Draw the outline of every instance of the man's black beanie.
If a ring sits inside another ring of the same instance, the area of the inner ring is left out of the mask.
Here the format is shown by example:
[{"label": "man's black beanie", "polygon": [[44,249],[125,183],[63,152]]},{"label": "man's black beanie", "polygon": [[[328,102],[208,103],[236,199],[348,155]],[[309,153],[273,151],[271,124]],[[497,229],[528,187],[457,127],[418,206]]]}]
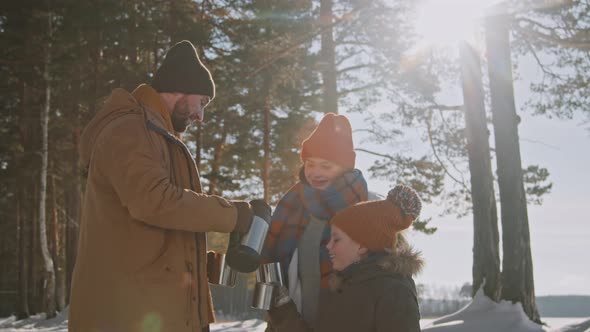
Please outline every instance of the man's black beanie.
[{"label": "man's black beanie", "polygon": [[215,86],[212,77],[210,73],[200,60],[195,48],[191,42],[184,40],[173,46],[167,53],[161,65],[155,73],[151,86],[158,92],[174,92],[188,94],[196,94],[208,96],[213,99],[215,95]]}]

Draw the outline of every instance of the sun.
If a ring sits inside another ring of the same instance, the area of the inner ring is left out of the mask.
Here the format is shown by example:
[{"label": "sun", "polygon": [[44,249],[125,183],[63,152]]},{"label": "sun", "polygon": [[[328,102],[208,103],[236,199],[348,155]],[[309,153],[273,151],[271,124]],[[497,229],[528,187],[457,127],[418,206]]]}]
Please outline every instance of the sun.
[{"label": "sun", "polygon": [[490,6],[500,2],[499,0],[425,0],[419,5],[415,27],[419,40],[419,44],[423,44],[438,46],[450,46],[462,41],[472,41],[475,35],[477,25],[483,19],[486,9]]}]

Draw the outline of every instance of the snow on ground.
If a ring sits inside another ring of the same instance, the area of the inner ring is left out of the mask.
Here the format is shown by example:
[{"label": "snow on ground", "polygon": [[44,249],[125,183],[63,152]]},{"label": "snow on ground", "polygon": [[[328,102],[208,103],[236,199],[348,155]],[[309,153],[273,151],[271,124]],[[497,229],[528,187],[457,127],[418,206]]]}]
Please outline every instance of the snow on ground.
[{"label": "snow on ground", "polygon": [[555,330],[555,332],[590,332],[590,318],[585,318],[587,319],[580,319],[579,322],[573,323],[569,323],[571,324],[567,325]]},{"label": "snow on ground", "polygon": [[[530,322],[522,310],[521,306],[505,302],[499,303],[494,303],[482,294],[478,293],[473,301],[464,308],[456,313],[436,319],[423,319],[420,323],[424,332],[444,332],[448,331],[457,332],[530,332],[542,331],[555,332],[590,332],[590,318],[543,318],[548,326],[544,327]],[[6,318],[0,318],[0,332],[67,332],[67,323],[68,313],[67,309],[54,318],[48,320],[44,319],[44,315],[36,315],[24,320],[19,321],[13,316]],[[251,320],[215,323],[211,325],[211,331],[218,332],[263,332],[266,326],[265,322],[255,319]]]},{"label": "snow on ground", "polygon": [[558,328],[547,321],[548,326],[543,326],[535,323],[528,319],[519,302],[515,304],[505,301],[496,303],[483,294],[483,290],[481,288],[470,303],[458,312],[433,320],[422,329],[426,332],[494,332],[500,331],[507,332],[541,332],[545,331],[560,332],[589,332],[590,319],[588,318],[574,324]]}]

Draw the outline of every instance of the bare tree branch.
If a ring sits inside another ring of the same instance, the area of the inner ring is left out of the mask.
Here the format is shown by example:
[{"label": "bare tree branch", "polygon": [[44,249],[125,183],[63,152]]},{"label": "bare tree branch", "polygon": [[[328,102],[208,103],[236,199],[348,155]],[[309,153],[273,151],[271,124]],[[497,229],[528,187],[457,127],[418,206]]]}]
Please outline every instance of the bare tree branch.
[{"label": "bare tree branch", "polygon": [[446,174],[454,181],[463,187],[466,191],[466,192],[470,192],[470,190],[464,182],[459,180],[456,178],[449,172],[444,163],[440,158],[438,154],[433,140],[432,134],[431,121],[430,123],[431,117],[431,113],[430,116],[426,118],[427,131],[430,145],[433,152],[433,154],[435,158],[443,169]]},{"label": "bare tree branch", "polygon": [[463,105],[449,105],[437,104],[433,104],[426,107],[425,108],[426,110],[430,110],[435,111],[433,110],[444,111],[463,111]]},{"label": "bare tree branch", "polygon": [[527,29],[517,26],[516,30],[523,34],[527,36],[545,41],[550,43],[554,45],[581,50],[585,51],[590,50],[590,42],[580,42],[572,38],[560,38],[529,29]]},{"label": "bare tree branch", "polygon": [[389,159],[390,160],[395,160],[392,156],[384,154],[379,153],[361,148],[356,148],[353,150],[363,152],[373,155]]},{"label": "bare tree branch", "polygon": [[351,52],[343,56],[340,56],[339,54],[339,59],[336,63],[336,66],[338,66],[342,64],[346,60],[358,55],[359,54],[363,53],[363,51],[362,51],[356,50],[358,51]]},{"label": "bare tree branch", "polygon": [[362,86],[355,88],[347,90],[342,91],[338,93],[339,97],[344,96],[350,93],[352,93],[360,91],[373,87],[378,86],[382,84],[382,81],[378,81],[378,82],[373,83]]},{"label": "bare tree branch", "polygon": [[358,65],[345,68],[342,69],[337,71],[338,74],[341,74],[347,72],[365,68],[373,67],[377,66],[374,64],[360,64],[362,65]]},{"label": "bare tree branch", "polygon": [[557,77],[558,75],[553,72],[544,65],[538,56],[535,50],[531,44],[530,42],[526,41],[526,45],[529,50],[533,56],[536,62],[540,68],[543,72],[543,73],[552,77]]}]

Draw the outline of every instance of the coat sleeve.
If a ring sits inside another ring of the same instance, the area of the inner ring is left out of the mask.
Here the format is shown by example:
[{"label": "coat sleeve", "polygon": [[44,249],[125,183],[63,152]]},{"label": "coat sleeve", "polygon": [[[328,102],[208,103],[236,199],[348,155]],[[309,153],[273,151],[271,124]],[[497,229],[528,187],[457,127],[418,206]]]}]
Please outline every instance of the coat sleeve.
[{"label": "coat sleeve", "polygon": [[103,135],[103,138],[98,142],[93,159],[96,163],[98,169],[112,186],[122,205],[127,208],[132,217],[147,224],[161,228],[194,232],[231,232],[235,227],[237,216],[237,210],[233,204],[220,197],[198,193],[175,185],[170,178],[170,174],[157,150],[150,140],[149,133],[143,123],[143,118],[129,116]]},{"label": "coat sleeve", "polygon": [[420,317],[417,300],[413,293],[405,286],[400,283],[396,283],[383,291],[377,302],[375,314],[377,332],[421,332],[419,323]]},{"label": "coat sleeve", "polygon": [[293,301],[287,303],[277,308],[272,308],[268,311],[269,321],[270,319],[269,325],[273,328],[269,329],[272,331],[289,332],[309,332],[313,331],[306,323],[303,319],[298,311],[296,306]]}]

